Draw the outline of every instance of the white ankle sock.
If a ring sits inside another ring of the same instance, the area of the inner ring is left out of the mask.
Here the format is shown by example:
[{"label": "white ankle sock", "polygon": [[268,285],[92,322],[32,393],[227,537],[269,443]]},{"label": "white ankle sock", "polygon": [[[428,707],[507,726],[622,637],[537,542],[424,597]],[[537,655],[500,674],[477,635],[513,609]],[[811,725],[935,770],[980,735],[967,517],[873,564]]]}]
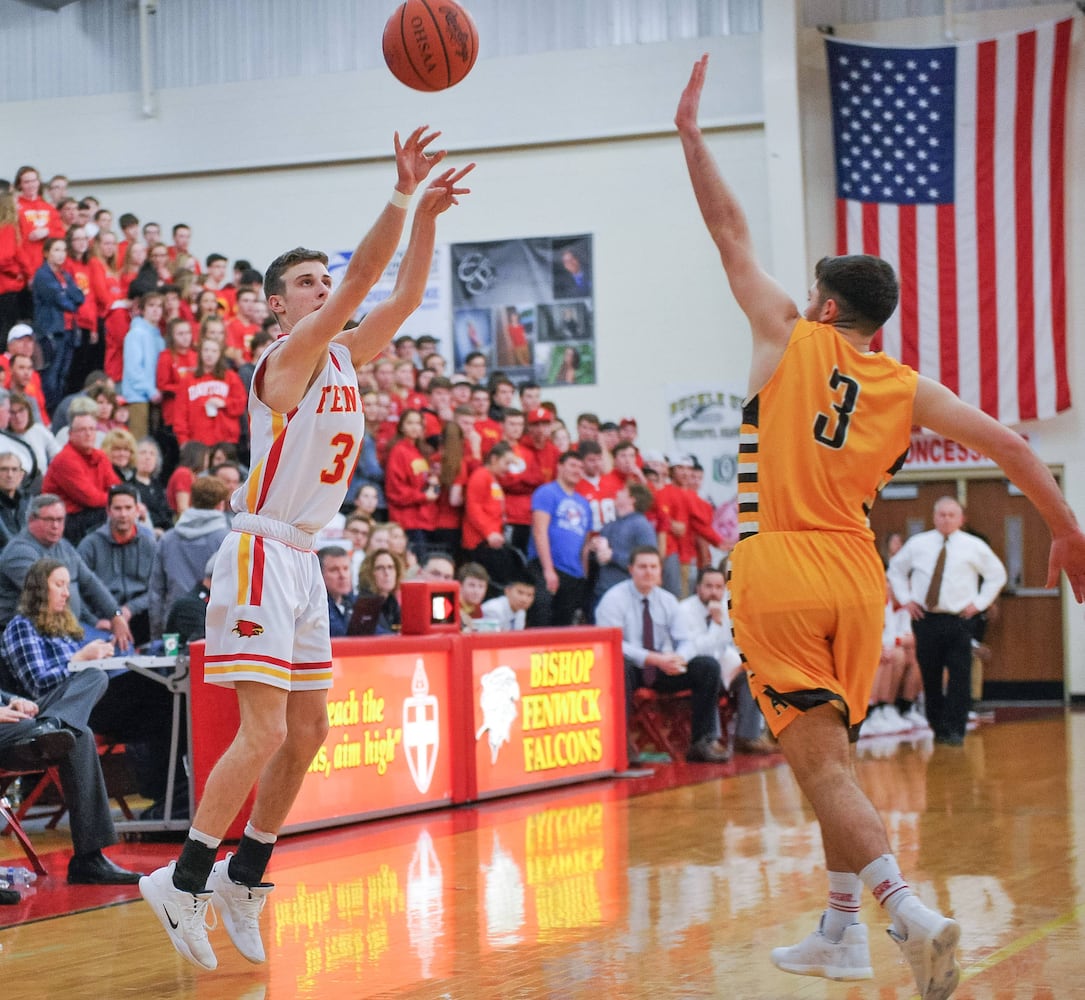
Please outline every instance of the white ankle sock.
[{"label": "white ankle sock", "polygon": [[828,906],[823,915],[821,929],[824,936],[833,942],[838,942],[848,926],[859,922],[858,915],[860,909],[863,883],[859,876],[849,872],[830,872],[828,873],[829,885],[829,897]]},{"label": "white ankle sock", "polygon": [[880,904],[890,914],[894,931],[902,935],[906,932],[903,922],[898,916],[901,906],[907,899],[916,897],[901,873],[899,866],[894,856],[890,854],[884,854],[874,860],[860,871],[859,877]]}]

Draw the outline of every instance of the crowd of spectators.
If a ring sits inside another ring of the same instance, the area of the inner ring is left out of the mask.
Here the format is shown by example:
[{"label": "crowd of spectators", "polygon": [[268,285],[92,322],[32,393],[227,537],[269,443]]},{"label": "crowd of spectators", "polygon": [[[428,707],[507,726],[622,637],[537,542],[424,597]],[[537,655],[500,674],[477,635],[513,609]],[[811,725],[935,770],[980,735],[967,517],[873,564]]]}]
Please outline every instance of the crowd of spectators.
[{"label": "crowd of spectators", "polygon": [[[213,253],[198,257],[191,227],[177,222],[166,236],[160,224],[70,197],[62,175],[44,184],[37,170],[26,165],[0,194],[0,631],[14,618],[27,572],[39,558],[59,560],[70,575],[73,613],[87,640],[106,639],[120,651],[160,639],[177,602],[185,602],[186,639],[202,628],[191,601],[205,599],[211,559],[231,522],[230,497],[247,475],[247,399],[258,358],[279,331],[262,293],[262,275],[248,262]],[[334,631],[346,631],[357,596],[380,597],[377,631],[396,632],[399,624],[398,587],[431,565],[462,573],[463,619],[467,628],[556,626],[593,622],[596,606],[610,588],[629,579],[632,553],[645,545],[658,548],[664,588],[684,599],[722,541],[713,527],[713,507],[698,494],[700,470],[689,457],[640,451],[635,417],[610,422],[588,412],[567,420],[532,381],[515,385],[477,352],[465,358],[462,371],[449,372],[437,338],[402,336],[356,374],[368,432],[341,512],[319,537]]]}]

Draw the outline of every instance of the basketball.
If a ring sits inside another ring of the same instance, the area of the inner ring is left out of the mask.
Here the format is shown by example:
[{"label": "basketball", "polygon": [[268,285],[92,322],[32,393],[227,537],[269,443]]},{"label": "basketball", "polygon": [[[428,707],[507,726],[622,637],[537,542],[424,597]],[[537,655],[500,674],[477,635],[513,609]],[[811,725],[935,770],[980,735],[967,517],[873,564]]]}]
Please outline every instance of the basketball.
[{"label": "basketball", "polygon": [[386,23],[382,44],[385,60],[393,75],[406,86],[423,91],[437,91],[447,89],[464,79],[476,61],[478,50],[478,33],[470,15],[453,0],[405,0],[395,11]]}]

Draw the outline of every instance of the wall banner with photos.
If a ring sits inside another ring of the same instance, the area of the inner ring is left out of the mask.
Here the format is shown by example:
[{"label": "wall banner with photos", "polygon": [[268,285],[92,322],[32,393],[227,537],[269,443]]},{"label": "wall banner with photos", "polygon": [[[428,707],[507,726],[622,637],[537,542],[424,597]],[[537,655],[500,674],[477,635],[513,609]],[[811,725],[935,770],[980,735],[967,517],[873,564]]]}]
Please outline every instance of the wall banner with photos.
[{"label": "wall banner with photos", "polygon": [[705,471],[699,493],[713,504],[715,529],[723,538],[727,550],[737,541],[737,482],[738,448],[744,391],[741,386],[716,383],[690,383],[666,386],[667,424],[668,431],[667,456],[673,462],[679,455],[690,455]]},{"label": "wall banner with photos", "polygon": [[466,356],[477,350],[486,356],[489,371],[502,370],[516,383],[531,379],[543,386],[595,384],[597,379],[594,325],[592,238],[591,234],[451,244],[452,360],[455,371],[461,369]]}]

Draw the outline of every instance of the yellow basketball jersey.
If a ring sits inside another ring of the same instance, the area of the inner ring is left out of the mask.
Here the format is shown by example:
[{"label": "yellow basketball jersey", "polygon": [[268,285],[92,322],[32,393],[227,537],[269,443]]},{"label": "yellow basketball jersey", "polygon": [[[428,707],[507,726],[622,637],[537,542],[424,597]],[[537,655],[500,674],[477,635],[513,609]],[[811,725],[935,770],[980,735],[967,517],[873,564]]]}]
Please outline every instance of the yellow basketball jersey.
[{"label": "yellow basketball jersey", "polygon": [[838,531],[859,533],[873,539],[867,516],[879,491],[902,466],[908,452],[918,374],[883,353],[860,353],[830,326],[799,319],[780,362],[766,385],[745,404],[740,442],[738,499],[740,537],[775,531]]}]

